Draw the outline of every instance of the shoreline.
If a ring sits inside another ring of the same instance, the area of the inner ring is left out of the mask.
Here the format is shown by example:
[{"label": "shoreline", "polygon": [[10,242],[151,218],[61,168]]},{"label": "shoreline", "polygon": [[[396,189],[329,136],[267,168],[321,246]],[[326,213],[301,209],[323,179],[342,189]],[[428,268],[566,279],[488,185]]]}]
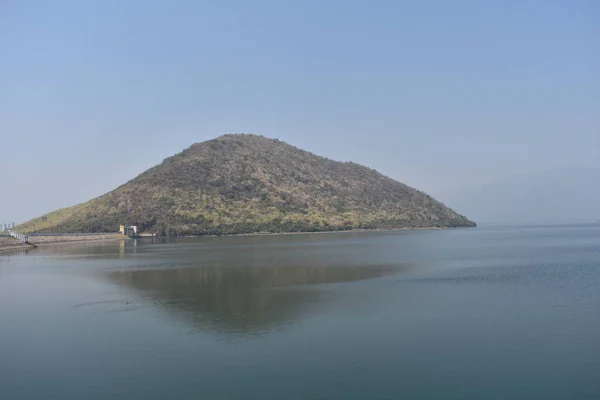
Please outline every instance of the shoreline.
[{"label": "shoreline", "polygon": [[[277,236],[296,235],[319,234],[348,233],[386,232],[395,232],[417,230],[434,230],[457,229],[464,229],[475,228],[473,227],[416,227],[414,228],[399,228],[385,229],[381,228],[371,229],[362,229],[340,230],[318,231],[283,232],[258,232],[234,234],[212,235],[194,235],[176,236],[170,238],[192,238],[215,237],[232,237],[255,236]],[[165,236],[161,236],[160,238],[168,238]]]},{"label": "shoreline", "polygon": [[35,249],[35,247],[25,244],[21,244],[23,245],[5,246],[0,246],[0,253],[5,252],[26,250]]},{"label": "shoreline", "polygon": [[91,237],[87,239],[82,238],[77,240],[60,240],[34,243],[30,244],[14,243],[13,245],[5,246],[0,245],[0,253],[7,253],[13,251],[32,250],[39,248],[72,244],[79,244],[123,240],[158,238],[164,239],[189,238],[206,238],[229,237],[273,236],[305,235],[314,234],[354,233],[383,232],[397,232],[419,230],[440,230],[449,229],[472,228],[474,227],[416,227],[414,228],[373,229],[329,230],[331,231],[316,231],[312,232],[308,231],[296,232],[258,232],[234,234],[214,235],[189,235],[172,237],[160,236],[141,236],[132,238],[120,235],[113,237]]}]

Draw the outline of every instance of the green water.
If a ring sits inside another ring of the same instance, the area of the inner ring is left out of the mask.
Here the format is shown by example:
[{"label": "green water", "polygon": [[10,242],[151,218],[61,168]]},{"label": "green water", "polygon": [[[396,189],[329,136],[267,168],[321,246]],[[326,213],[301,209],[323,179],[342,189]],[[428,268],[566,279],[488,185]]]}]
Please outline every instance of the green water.
[{"label": "green water", "polygon": [[62,246],[0,256],[0,399],[553,399],[600,399],[600,225],[561,226],[398,232],[353,233],[190,239]]}]

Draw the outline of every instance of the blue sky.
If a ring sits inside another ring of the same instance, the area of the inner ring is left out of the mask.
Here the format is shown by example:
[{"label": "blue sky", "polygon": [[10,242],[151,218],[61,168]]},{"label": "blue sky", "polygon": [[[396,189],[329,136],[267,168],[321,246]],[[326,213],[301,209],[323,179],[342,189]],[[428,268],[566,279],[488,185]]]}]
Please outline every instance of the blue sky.
[{"label": "blue sky", "polygon": [[447,192],[519,174],[571,167],[600,167],[600,3],[593,0],[503,1],[164,1],[142,0],[65,1],[5,0],[0,3],[0,222],[16,222],[100,195],[191,144],[231,132],[257,133],[280,139],[323,156],[366,164],[389,176],[443,198]]}]

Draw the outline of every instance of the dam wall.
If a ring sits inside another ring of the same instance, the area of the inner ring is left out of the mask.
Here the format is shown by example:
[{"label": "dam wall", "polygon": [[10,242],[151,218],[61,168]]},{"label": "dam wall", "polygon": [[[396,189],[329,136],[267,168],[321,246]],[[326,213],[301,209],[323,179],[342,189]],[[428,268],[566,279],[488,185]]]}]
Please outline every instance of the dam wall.
[{"label": "dam wall", "polygon": [[22,242],[15,238],[14,238],[7,234],[0,234],[0,251],[8,250],[27,249],[32,248],[32,246],[28,244]]},{"label": "dam wall", "polygon": [[26,235],[27,243],[25,243],[9,235],[0,234],[0,251],[16,249],[24,249],[52,245],[71,243],[81,243],[108,240],[114,240],[127,239],[127,237],[119,233],[92,233],[88,234],[32,234]]}]

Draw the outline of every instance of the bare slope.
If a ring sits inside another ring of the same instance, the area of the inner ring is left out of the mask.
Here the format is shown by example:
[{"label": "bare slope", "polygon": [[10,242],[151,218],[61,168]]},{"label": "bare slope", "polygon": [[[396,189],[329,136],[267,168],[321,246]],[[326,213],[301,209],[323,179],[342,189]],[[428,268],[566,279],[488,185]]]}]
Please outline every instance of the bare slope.
[{"label": "bare slope", "polygon": [[473,223],[425,194],[358,164],[337,162],[312,154],[280,141],[254,135],[224,135],[213,140],[195,144],[112,191],[88,202],[34,219],[18,228],[24,231],[57,230],[76,232],[97,232],[116,231],[120,224],[137,224],[144,231],[167,235],[231,234],[240,233],[267,232],[329,231],[333,230],[424,227],[471,227]]}]

